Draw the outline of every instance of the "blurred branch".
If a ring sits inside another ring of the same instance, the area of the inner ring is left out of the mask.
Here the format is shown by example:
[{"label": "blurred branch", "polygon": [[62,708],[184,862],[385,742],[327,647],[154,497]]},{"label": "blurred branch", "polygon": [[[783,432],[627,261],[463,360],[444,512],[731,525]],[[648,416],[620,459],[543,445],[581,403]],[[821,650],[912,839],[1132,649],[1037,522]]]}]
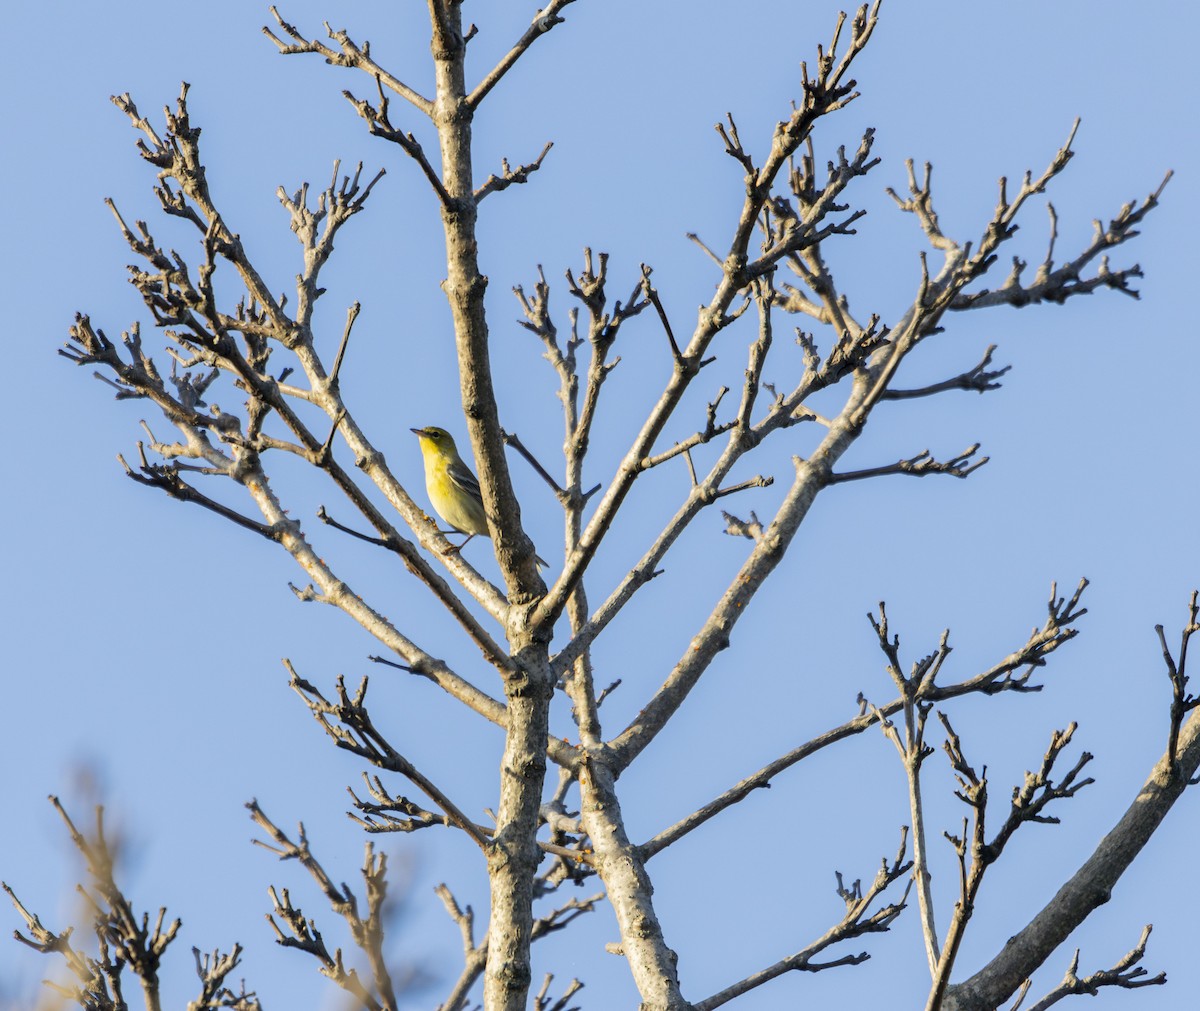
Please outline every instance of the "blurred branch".
[{"label": "blurred branch", "polygon": [[435,892],[441,900],[448,913],[458,926],[462,937],[464,956],[464,967],[447,998],[438,1005],[438,1011],[462,1011],[471,988],[483,973],[486,965],[487,949],[486,937],[478,946],[474,940],[474,914],[471,907],[461,908],[448,887],[442,882],[435,887]]},{"label": "blurred branch", "polygon": [[[95,833],[89,838],[76,826],[56,796],[49,799],[67,827],[73,843],[84,859],[91,885],[78,889],[92,915],[91,925],[99,945],[98,957],[89,956],[71,944],[72,927],[58,934],[46,928],[37,916],[25,907],[6,883],[2,887],[25,922],[29,937],[15,930],[15,939],[39,952],[60,954],[78,985],[63,985],[46,981],[46,985],[64,998],[90,1011],[125,1011],[127,1005],[122,992],[122,975],[127,967],[139,981],[147,1011],[160,1011],[162,1006],[159,975],[163,955],[177,935],[182,923],[177,919],[165,924],[166,909],[160,909],[152,927],[147,912],[138,917],[114,876],[118,853],[105,832],[104,809],[97,806]],[[193,949],[201,990],[199,997],[188,1004],[189,1011],[213,1011],[225,1007],[237,1011],[262,1011],[254,993],[246,991],[244,983],[236,994],[224,984],[229,974],[240,964],[241,946],[236,944],[226,955],[217,950],[202,958],[198,950]]]},{"label": "blurred branch", "polygon": [[198,999],[187,1004],[187,1011],[216,1011],[220,1009],[231,1009],[235,1011],[263,1011],[255,993],[246,992],[244,981],[236,993],[224,985],[226,978],[240,964],[241,946],[236,944],[229,953],[223,954],[218,950],[202,954],[198,948],[192,948],[197,976],[201,982],[201,993]]}]

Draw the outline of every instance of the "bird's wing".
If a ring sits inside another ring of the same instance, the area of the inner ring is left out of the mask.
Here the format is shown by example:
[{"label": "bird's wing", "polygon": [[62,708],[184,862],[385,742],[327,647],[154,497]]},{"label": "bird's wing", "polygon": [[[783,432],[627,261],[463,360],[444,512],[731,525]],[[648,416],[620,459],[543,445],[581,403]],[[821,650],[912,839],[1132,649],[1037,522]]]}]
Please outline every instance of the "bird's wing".
[{"label": "bird's wing", "polygon": [[478,499],[482,500],[480,486],[476,477],[466,465],[460,460],[456,460],[447,466],[447,473],[454,483],[469,494]]}]

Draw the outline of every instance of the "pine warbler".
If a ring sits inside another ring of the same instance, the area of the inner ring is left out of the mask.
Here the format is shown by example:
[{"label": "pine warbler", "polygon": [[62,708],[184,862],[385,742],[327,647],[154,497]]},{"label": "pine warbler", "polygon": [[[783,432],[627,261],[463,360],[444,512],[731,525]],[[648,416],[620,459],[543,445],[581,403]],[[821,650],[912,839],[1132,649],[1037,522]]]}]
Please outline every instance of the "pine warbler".
[{"label": "pine warbler", "polygon": [[[438,516],[455,530],[468,535],[459,550],[476,535],[490,536],[487,520],[478,480],[459,455],[453,437],[441,427],[411,428],[418,437],[423,458],[426,489],[431,503]],[[548,563],[535,554],[536,563],[541,567]]]}]

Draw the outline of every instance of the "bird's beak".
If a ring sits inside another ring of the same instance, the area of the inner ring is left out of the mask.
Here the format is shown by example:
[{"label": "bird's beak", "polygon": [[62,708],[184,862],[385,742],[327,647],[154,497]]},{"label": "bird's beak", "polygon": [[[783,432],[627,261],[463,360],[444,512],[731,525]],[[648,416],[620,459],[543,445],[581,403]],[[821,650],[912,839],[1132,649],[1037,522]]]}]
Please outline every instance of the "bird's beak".
[{"label": "bird's beak", "polygon": [[410,428],[410,431],[419,436],[425,435],[424,429],[420,428]]}]

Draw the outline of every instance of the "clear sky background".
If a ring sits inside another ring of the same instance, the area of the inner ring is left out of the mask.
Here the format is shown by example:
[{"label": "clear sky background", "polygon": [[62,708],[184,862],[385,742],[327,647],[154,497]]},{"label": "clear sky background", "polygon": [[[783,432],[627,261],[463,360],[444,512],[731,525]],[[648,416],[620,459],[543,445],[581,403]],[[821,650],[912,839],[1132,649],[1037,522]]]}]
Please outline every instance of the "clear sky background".
[{"label": "clear sky background", "polygon": [[[462,435],[437,209],[418,170],[396,149],[369,138],[340,89],[370,95],[369,82],[310,57],[281,58],[261,32],[266,5],[168,0],[143,13],[84,3],[30,5],[0,65],[6,157],[0,162],[6,236],[0,254],[6,333],[3,661],[4,733],[0,737],[0,874],[52,927],[71,921],[78,864],[45,795],[60,793],[83,825],[99,799],[127,844],[121,879],[138,908],[167,907],[185,926],[164,967],[166,997],[177,1007],[196,995],[189,949],[245,945],[244,975],[269,1009],[335,1009],[339,997],[304,956],[276,948],[264,919],[267,884],[286,885],[331,940],[346,941],[299,871],[254,847],[243,803],[254,796],[284,826],[302,820],[330,875],[357,888],[363,838],[342,813],[361,769],[326,740],[287,686],[281,656],[318,685],[371,673],[376,714],[398,746],[475,815],[494,804],[500,735],[421,682],[368,664],[375,645],[337,611],[296,602],[286,585],[300,573],[275,546],[125,479],[114,455],[133,456],[146,406],[126,402],[55,354],[77,310],[114,336],[138,319],[149,347],[161,344],[123,270],[131,259],[102,198],[195,261],[196,237],[161,218],[129,126],[107,97],[127,90],[156,124],[186,78],[215,198],[276,291],[289,289],[301,259],[274,190],[327,183],[334,159],[389,170],[363,213],[341,233],[317,321],[331,354],[350,301],[363,302],[342,386],[395,472],[425,501],[411,425],[440,424]],[[1196,7],[1177,3],[891,0],[855,74],[864,97],[819,128],[819,158],[875,127],[881,164],[848,195],[868,216],[827,254],[855,309],[894,321],[915,292],[923,237],[883,192],[905,184],[904,158],[935,163],[936,205],[951,236],[976,237],[994,207],[997,177],[1041,171],[1081,116],[1076,158],[1052,188],[1064,257],[1087,242],[1092,225],[1177,173],[1138,239],[1114,253],[1114,266],[1143,265],[1142,300],[1107,292],[1053,306],[960,315],[907,366],[904,383],[942,379],[973,365],[990,342],[1011,370],[1000,390],[881,407],[847,464],[872,467],[928,448],[943,458],[978,440],[992,462],[967,480],[893,478],[833,488],[821,497],[789,554],[677,721],[623,780],[631,835],[644,840],[780,753],[854,714],[858,691],[881,703],[894,695],[864,614],[885,599],[909,662],[932,649],[946,626],[955,649],[944,679],[966,678],[1016,648],[1044,617],[1049,585],[1092,579],[1081,636],[1052,658],[1043,694],[969,701],[951,710],[971,761],[988,767],[998,824],[1010,786],[1039,761],[1053,729],[1080,722],[1070,759],[1088,749],[1097,784],[1056,809],[1063,826],[1026,826],[986,882],[955,978],[975,970],[1040,907],[1115,821],[1164,747],[1169,690],[1152,626],[1163,622],[1175,644],[1200,567],[1196,522],[1195,230],[1198,217]],[[717,273],[684,233],[724,246],[742,196],[741,176],[711,126],[732,110],[748,149],[761,156],[837,14],[834,2],[579,2],[488,100],[476,124],[477,178],[556,146],[533,181],[485,202],[480,234],[503,422],[549,463],[562,442],[554,380],[509,293],[544,265],[565,330],[564,268],[580,268],[583,245],[610,252],[611,295],[624,297],[647,262],[678,332],[710,296]],[[814,758],[653,861],[657,900],[690,999],[699,999],[809,943],[841,916],[833,870],[869,881],[908,820],[902,771],[891,746],[876,732]],[[1154,923],[1146,968],[1169,971],[1169,987],[1103,994],[1088,1007],[1184,1008],[1200,986],[1192,905],[1199,798],[1187,795],[1103,909],[1050,961],[1034,992],[1053,986],[1079,944],[1082,972],[1110,966]],[[610,733],[625,725],[668,670],[747,551],[710,513],[699,521],[597,656],[599,682],[625,679],[603,710]],[[443,880],[486,921],[486,878],[467,840],[434,833],[380,838],[407,898],[392,939],[396,957],[435,980],[405,1007],[435,1007],[459,970],[459,935],[430,890]],[[848,946],[874,955],[864,966],[775,981],[736,1006],[920,1006],[928,981],[913,907],[890,934]],[[285,0],[280,11],[309,34],[344,26],[402,79],[431,92],[424,4]],[[400,565],[316,529],[318,548],[399,624],[493,692],[500,689]],[[605,482],[670,365],[658,322],[646,315],[625,329],[589,476]],[[585,980],[578,1002],[592,1011],[637,1005],[625,968],[600,950],[618,934],[605,906],[536,950],[535,972]],[[644,548],[688,481],[682,464],[643,483],[588,584],[598,600]],[[703,405],[720,383],[740,383],[750,322],[729,331],[662,444],[703,426]],[[927,778],[942,922],[955,898],[955,865],[939,831],[960,826],[950,773],[939,754]],[[472,4],[472,73],[481,75],[529,22],[531,4]],[[0,1006],[25,1007],[56,962],[0,941]],[[554,502],[519,460],[513,462],[527,527],[556,571],[560,528]],[[769,515],[786,488],[795,438],[756,464],[785,480],[727,503],[733,512]],[[295,517],[347,510],[305,474],[279,477]],[[1009,251],[1039,263],[1048,229],[1044,203],[1033,202]],[[392,115],[435,150],[430,129],[397,100]],[[782,353],[768,379],[787,385],[797,360]],[[485,543],[467,549],[492,574]]]}]

